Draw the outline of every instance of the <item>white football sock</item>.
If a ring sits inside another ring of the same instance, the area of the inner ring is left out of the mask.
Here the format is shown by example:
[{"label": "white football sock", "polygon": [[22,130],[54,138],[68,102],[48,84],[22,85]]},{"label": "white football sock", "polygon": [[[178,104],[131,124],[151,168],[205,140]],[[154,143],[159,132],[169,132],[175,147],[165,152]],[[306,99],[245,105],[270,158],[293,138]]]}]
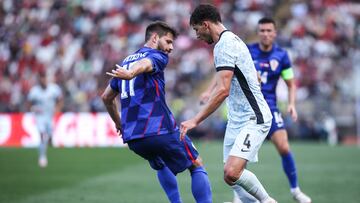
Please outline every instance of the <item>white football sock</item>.
[{"label": "white football sock", "polygon": [[244,188],[236,184],[232,186],[234,193],[234,202],[245,203],[259,203],[259,201],[253,196],[246,191],[245,190]]},{"label": "white football sock", "polygon": [[295,194],[300,192],[300,188],[298,187],[294,188],[291,188],[290,191],[292,194]]},{"label": "white football sock", "polygon": [[[235,184],[240,186],[242,187],[249,193],[253,196],[260,201],[263,201],[269,198],[269,196],[268,194],[260,182],[255,175],[250,171],[246,169],[244,169],[244,170],[240,177],[235,183]],[[239,196],[242,194],[238,194]]]}]

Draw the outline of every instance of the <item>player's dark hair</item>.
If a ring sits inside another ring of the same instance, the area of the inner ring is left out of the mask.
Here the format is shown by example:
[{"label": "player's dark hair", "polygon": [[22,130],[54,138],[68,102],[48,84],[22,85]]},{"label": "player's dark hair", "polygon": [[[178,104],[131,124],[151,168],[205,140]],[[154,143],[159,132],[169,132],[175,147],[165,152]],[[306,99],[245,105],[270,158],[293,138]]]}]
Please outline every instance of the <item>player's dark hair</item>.
[{"label": "player's dark hair", "polygon": [[276,24],[274,20],[272,18],[268,17],[265,17],[261,18],[258,22],[259,26],[261,24],[266,24],[270,23],[274,25],[275,29],[276,28]]},{"label": "player's dark hair", "polygon": [[201,4],[197,6],[192,13],[190,19],[190,25],[198,25],[202,23],[202,22],[206,20],[210,21],[214,23],[222,22],[221,17],[218,10],[215,6],[208,4]]},{"label": "player's dark hair", "polygon": [[145,42],[149,40],[152,34],[155,33],[159,35],[160,38],[168,33],[170,33],[174,36],[174,40],[178,35],[178,34],[176,30],[168,25],[168,24],[162,21],[155,21],[147,26],[145,34]]}]

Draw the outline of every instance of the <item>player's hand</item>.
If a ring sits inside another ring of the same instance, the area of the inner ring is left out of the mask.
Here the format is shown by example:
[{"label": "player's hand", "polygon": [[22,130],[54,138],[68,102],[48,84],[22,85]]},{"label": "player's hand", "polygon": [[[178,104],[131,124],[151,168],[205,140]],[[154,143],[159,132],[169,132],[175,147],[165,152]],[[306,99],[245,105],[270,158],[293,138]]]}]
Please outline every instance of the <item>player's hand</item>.
[{"label": "player's hand", "polygon": [[117,133],[119,136],[120,137],[122,137],[122,129],[121,125],[115,125]]},{"label": "player's hand", "polygon": [[106,72],[106,74],[111,76],[114,77],[122,79],[129,80],[133,78],[132,76],[132,72],[122,67],[117,64],[116,65],[117,69],[115,70],[110,71],[112,72]]},{"label": "player's hand", "polygon": [[289,105],[288,108],[288,112],[292,118],[294,122],[296,122],[298,117],[296,109],[294,105]]},{"label": "player's hand", "polygon": [[210,97],[210,93],[209,92],[205,92],[201,94],[200,97],[200,105],[202,105],[208,102],[208,101]]},{"label": "player's hand", "polygon": [[186,134],[188,130],[195,128],[197,126],[196,122],[192,119],[185,121],[181,123],[180,128],[180,139],[181,141],[184,140]]}]

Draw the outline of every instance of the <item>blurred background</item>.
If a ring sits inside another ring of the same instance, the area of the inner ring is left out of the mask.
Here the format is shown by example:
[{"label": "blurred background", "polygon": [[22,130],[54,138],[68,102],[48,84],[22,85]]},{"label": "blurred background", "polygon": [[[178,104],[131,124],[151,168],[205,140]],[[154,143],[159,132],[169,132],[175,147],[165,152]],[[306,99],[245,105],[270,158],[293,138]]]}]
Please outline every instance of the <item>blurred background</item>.
[{"label": "blurred background", "polygon": [[[105,73],[115,67],[115,64],[144,44],[144,29],[151,21],[160,20],[166,21],[180,32],[166,72],[167,101],[176,117],[178,123],[190,117],[199,110],[199,95],[206,88],[214,72],[212,57],[212,47],[195,39],[195,32],[189,28],[189,16],[194,6],[201,2],[211,2],[219,8],[225,26],[237,34],[247,43],[256,41],[256,22],[263,16],[272,16],[278,24],[278,34],[277,43],[287,49],[292,61],[298,88],[297,97],[298,122],[292,123],[291,118],[286,115],[287,93],[285,83],[279,83],[278,88],[280,106],[289,132],[290,139],[302,139],[322,142],[356,144],[357,126],[360,115],[360,103],[359,99],[360,75],[360,3],[356,1],[334,0],[296,0],[292,1],[270,0],[232,0],[228,1],[152,0],[145,1],[127,0],[58,0],[0,0],[0,107],[0,143],[5,146],[18,145],[7,141],[19,124],[26,132],[35,131],[26,122],[32,122],[22,117],[28,112],[25,102],[31,87],[37,83],[38,73],[45,72],[51,80],[60,86],[64,96],[63,117],[75,119],[61,128],[58,114],[55,134],[63,133],[75,128],[74,135],[82,130],[89,131],[87,126],[80,128],[74,127],[74,123],[80,126],[81,118],[87,122],[95,115],[108,119],[103,126],[109,126],[105,130],[110,136],[116,136],[105,110],[100,97],[109,80]],[[191,133],[192,137],[203,139],[218,139],[222,138],[226,122],[226,110],[223,106],[213,116]]]}]

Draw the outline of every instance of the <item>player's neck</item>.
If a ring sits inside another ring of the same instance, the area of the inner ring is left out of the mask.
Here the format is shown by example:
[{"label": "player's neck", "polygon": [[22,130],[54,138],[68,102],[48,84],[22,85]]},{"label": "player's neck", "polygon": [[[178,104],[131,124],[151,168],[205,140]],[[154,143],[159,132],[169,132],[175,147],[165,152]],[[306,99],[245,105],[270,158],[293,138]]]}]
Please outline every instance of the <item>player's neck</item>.
[{"label": "player's neck", "polygon": [[211,36],[215,43],[217,43],[219,41],[221,33],[225,30],[227,30],[223,24],[222,23],[218,23],[216,24],[212,24],[212,29],[213,31],[211,32]]},{"label": "player's neck", "polygon": [[150,42],[146,42],[144,46],[144,47],[148,47],[154,49],[156,49],[156,45],[155,44]]},{"label": "player's neck", "polygon": [[261,46],[259,46],[261,51],[266,52],[268,52],[272,50],[273,46],[273,44],[267,45],[269,46],[260,43],[259,45]]}]

